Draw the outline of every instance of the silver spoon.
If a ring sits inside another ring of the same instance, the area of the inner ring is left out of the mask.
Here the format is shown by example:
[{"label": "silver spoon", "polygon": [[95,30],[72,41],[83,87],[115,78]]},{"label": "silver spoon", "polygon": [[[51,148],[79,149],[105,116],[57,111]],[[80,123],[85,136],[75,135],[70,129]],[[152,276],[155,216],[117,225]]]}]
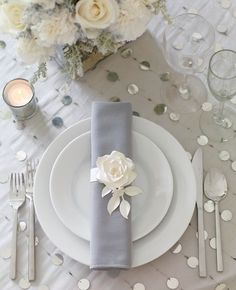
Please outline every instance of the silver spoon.
[{"label": "silver spoon", "polygon": [[215,215],[216,237],[216,244],[217,266],[217,271],[222,272],[223,270],[223,257],[222,253],[221,236],[220,222],[219,209],[219,202],[226,197],[227,193],[227,183],[226,179],[224,175],[219,169],[213,168],[212,167],[207,174],[205,179],[204,186],[205,195],[215,203]]}]

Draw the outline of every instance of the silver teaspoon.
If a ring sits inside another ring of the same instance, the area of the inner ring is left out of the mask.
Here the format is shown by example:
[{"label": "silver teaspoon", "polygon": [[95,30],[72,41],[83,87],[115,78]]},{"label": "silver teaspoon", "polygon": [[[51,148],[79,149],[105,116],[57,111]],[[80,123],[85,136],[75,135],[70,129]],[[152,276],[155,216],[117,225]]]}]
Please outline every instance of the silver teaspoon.
[{"label": "silver teaspoon", "polygon": [[219,169],[213,168],[211,169],[210,169],[206,176],[204,184],[204,189],[205,195],[215,203],[215,215],[216,237],[216,243],[217,271],[222,272],[223,270],[223,257],[222,253],[221,236],[220,222],[219,209],[219,202],[226,197],[227,193],[227,183],[226,179],[224,175]]}]

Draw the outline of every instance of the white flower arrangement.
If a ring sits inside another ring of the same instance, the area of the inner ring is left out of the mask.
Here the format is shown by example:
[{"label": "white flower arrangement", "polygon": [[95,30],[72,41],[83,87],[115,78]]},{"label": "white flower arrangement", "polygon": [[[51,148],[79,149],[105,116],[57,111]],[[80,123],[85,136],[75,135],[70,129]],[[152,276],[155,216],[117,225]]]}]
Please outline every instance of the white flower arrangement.
[{"label": "white flower arrangement", "polygon": [[120,212],[123,217],[127,219],[130,211],[130,203],[124,198],[125,194],[131,197],[141,193],[142,191],[138,187],[129,185],[136,179],[137,175],[135,171],[134,172],[135,167],[133,161],[129,158],[125,157],[123,153],[116,151],[112,151],[111,155],[105,155],[98,158],[96,163],[97,167],[96,170],[97,170],[96,177],[97,181],[105,185],[102,191],[102,197],[112,193],[112,197],[108,200],[107,209],[110,215],[115,210],[119,207]]},{"label": "white flower arrangement", "polygon": [[58,47],[63,47],[65,51],[66,70],[70,73],[72,78],[79,74],[83,74],[82,64],[84,59],[92,52],[97,51],[103,54],[114,53],[121,46],[127,42],[135,40],[144,33],[153,13],[158,13],[160,10],[166,16],[165,0],[0,0],[0,31],[12,34],[17,38],[17,51],[19,55],[25,62],[42,64],[55,55]]}]

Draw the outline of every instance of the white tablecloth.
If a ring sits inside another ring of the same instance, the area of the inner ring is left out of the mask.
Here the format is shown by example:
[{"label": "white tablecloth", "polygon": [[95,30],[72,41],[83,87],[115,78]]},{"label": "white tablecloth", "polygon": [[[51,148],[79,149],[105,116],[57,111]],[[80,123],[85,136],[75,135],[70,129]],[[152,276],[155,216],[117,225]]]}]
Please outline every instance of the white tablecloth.
[{"label": "white tablecloth", "polygon": [[[124,101],[128,101],[132,103],[134,111],[164,127],[175,136],[188,152],[192,153],[198,148],[197,138],[201,133],[199,126],[199,119],[200,111],[193,114],[182,114],[178,122],[172,121],[169,117],[170,109],[164,115],[157,115],[154,111],[154,107],[160,103],[160,74],[170,70],[164,60],[159,46],[162,32],[165,25],[159,16],[151,22],[149,31],[137,41],[129,45],[134,50],[131,58],[124,59],[118,54],[108,58],[98,65],[95,70],[90,72],[79,82],[73,82],[68,90],[65,85],[66,79],[54,62],[50,63],[48,69],[48,78],[45,82],[39,81],[35,86],[40,112],[33,118],[25,123],[26,127],[22,130],[18,130],[12,118],[8,118],[8,109],[1,99],[0,106],[0,175],[3,176],[13,171],[24,169],[25,164],[16,159],[16,154],[19,150],[26,152],[28,157],[39,158],[53,139],[65,129],[76,122],[90,115],[91,101],[96,100],[108,100],[112,97],[117,97]],[[68,257],[53,245],[42,230],[40,224],[36,221],[36,232],[39,242],[36,248],[37,256],[37,280],[31,283],[30,289],[38,289],[43,285],[49,287],[41,289],[60,290],[71,290],[78,289],[78,280],[86,278],[91,282],[90,289],[99,290],[128,290],[133,288],[136,283],[141,283],[149,290],[163,290],[168,289],[167,282],[170,277],[176,278],[180,282],[177,289],[192,290],[202,290],[223,289],[236,290],[236,282],[236,173],[231,168],[232,161],[236,159],[235,140],[224,144],[216,144],[210,141],[204,148],[204,170],[214,166],[221,167],[227,177],[229,185],[229,193],[226,199],[221,203],[221,211],[228,209],[234,214],[232,220],[227,222],[222,221],[223,248],[225,269],[223,273],[216,273],[215,250],[210,247],[210,240],[215,236],[214,223],[214,213],[205,213],[205,221],[207,234],[206,245],[208,272],[208,278],[198,278],[198,268],[190,268],[187,262],[189,257],[197,257],[196,218],[195,214],[187,230],[180,240],[182,250],[175,255],[171,250],[161,257],[141,267],[122,272],[93,271]],[[19,242],[18,271],[16,281],[12,281],[8,278],[9,268],[9,259],[4,259],[8,252],[11,236],[12,213],[8,203],[8,183],[1,183],[0,190],[0,290],[20,289],[18,284],[22,277],[27,277],[27,230],[19,233]],[[236,10],[236,3],[233,3],[230,9],[225,9],[215,0],[183,1],[168,1],[170,15],[176,15],[189,10],[195,11],[204,16],[216,27],[220,24],[225,24],[229,30],[227,35],[216,32],[216,47],[236,49],[236,20],[233,16]],[[0,64],[1,68],[0,89],[9,80],[16,77],[31,78],[34,69],[23,65],[15,59],[15,51],[12,40],[2,35],[1,39],[6,41],[7,45],[6,49],[0,51]],[[135,84],[140,88],[137,95],[128,95],[127,86],[131,83]],[[218,154],[223,149],[230,153],[231,157],[229,161],[220,161]],[[141,71],[138,63],[145,60],[151,63],[151,71]],[[113,82],[106,79],[108,71],[116,72],[119,76],[119,81]],[[52,120],[57,116],[64,120],[64,125],[60,128],[53,127]],[[70,95],[73,101],[71,105],[66,106],[60,101],[64,95]],[[19,217],[21,221],[27,221],[27,205],[21,209]],[[55,254],[60,254],[63,258],[61,265],[56,266],[52,261]],[[206,82],[206,71],[199,75]],[[226,283],[225,287],[220,283]]]}]

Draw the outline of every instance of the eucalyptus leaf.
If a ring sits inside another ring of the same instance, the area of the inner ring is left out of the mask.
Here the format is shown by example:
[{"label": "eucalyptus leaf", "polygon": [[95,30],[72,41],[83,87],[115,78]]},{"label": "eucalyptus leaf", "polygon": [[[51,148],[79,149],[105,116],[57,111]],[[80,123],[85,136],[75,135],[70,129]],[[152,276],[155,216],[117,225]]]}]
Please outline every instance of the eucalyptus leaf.
[{"label": "eucalyptus leaf", "polygon": [[105,186],[102,191],[102,197],[103,197],[110,193],[112,190]]},{"label": "eucalyptus leaf", "polygon": [[123,199],[120,204],[120,205],[119,209],[121,214],[124,218],[128,219],[128,217],[130,210],[130,206],[129,202],[124,199]]},{"label": "eucalyptus leaf", "polygon": [[139,188],[135,186],[130,186],[126,188],[125,189],[125,193],[130,196],[134,196],[139,194],[142,193],[142,190]]},{"label": "eucalyptus leaf", "polygon": [[110,215],[111,215],[114,210],[120,205],[120,197],[116,195],[113,195],[110,199],[107,205],[107,209]]}]

